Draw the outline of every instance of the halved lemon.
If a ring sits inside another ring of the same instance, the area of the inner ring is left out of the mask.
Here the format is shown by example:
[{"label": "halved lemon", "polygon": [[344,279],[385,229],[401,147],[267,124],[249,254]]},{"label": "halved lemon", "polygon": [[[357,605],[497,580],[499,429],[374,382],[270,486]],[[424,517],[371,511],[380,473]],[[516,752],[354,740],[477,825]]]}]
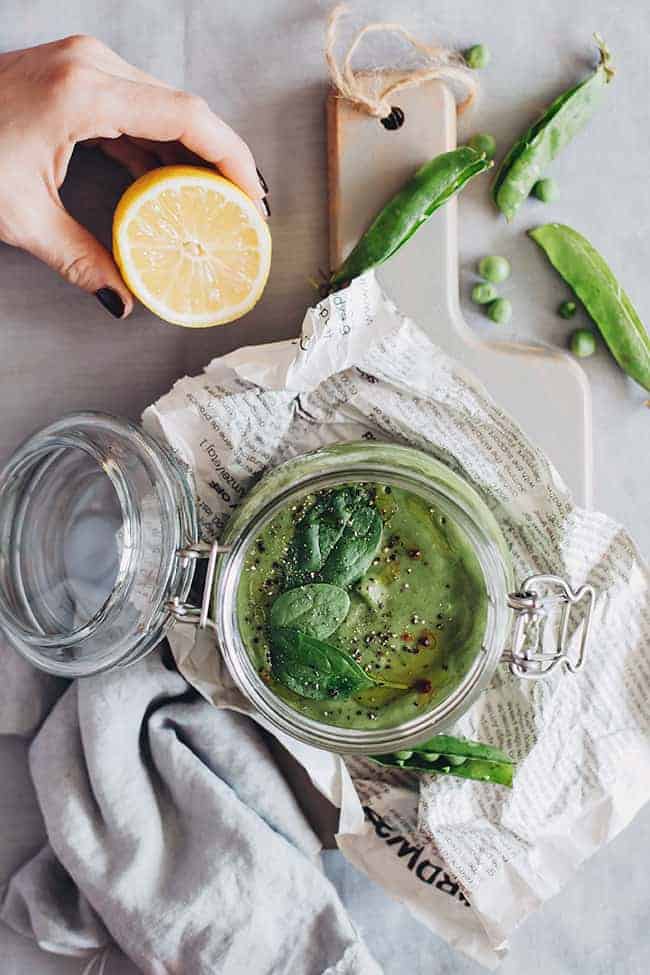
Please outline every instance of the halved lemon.
[{"label": "halved lemon", "polygon": [[141,302],[165,321],[187,327],[206,327],[234,321],[250,310],[262,295],[269,273],[271,257],[271,237],[267,224],[250,198],[238,187],[210,169],[190,166],[168,166],[153,170],[134,182],[119,200],[113,220],[113,249],[115,258],[126,284]]}]

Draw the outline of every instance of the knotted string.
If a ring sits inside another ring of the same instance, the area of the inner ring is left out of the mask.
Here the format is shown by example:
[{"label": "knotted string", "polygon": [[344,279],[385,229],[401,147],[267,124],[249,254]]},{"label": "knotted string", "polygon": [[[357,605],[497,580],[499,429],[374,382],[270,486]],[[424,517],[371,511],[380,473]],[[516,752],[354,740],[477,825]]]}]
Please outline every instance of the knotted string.
[{"label": "knotted string", "polygon": [[[334,52],[338,25],[341,18],[348,10],[345,4],[338,4],[332,11],[328,20],[325,54],[332,82],[342,97],[350,101],[372,116],[382,119],[390,117],[393,107],[391,101],[396,93],[406,88],[420,85],[431,80],[441,80],[449,83],[455,92],[459,89],[462,95],[458,102],[458,113],[463,112],[474,100],[478,91],[478,86],[471,70],[466,65],[461,55],[438,46],[425,44],[399,24],[386,22],[371,23],[360,29],[350,45],[341,66]],[[352,60],[363,38],[372,33],[396,33],[409,43],[426,63],[421,67],[391,72],[391,82],[381,88],[381,71],[376,71],[371,77],[373,90],[368,91],[368,74],[364,73],[363,78],[352,70]]]}]

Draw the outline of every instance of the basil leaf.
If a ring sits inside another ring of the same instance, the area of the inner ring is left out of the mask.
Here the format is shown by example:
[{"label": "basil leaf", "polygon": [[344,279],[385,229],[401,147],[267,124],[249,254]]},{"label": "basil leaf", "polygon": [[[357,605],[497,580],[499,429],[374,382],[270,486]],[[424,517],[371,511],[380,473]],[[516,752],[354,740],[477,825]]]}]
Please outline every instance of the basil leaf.
[{"label": "basil leaf", "polygon": [[321,583],[299,586],[282,594],[273,603],[270,613],[270,624],[273,629],[288,628],[298,629],[310,636],[320,639],[325,639],[338,628],[347,615],[350,605],[350,600],[346,591],[338,586]]},{"label": "basil leaf", "polygon": [[294,628],[278,628],[271,631],[271,667],[274,678],[298,695],[315,700],[326,700],[334,697],[347,698],[361,690],[374,686],[374,682],[350,656],[331,644],[324,642]]},{"label": "basil leaf", "polygon": [[299,522],[287,554],[287,566],[285,577],[287,587],[295,587],[308,582],[326,582],[345,588],[360,579],[370,566],[380,546],[383,526],[381,518],[366,492],[359,488],[344,486],[320,496]]}]

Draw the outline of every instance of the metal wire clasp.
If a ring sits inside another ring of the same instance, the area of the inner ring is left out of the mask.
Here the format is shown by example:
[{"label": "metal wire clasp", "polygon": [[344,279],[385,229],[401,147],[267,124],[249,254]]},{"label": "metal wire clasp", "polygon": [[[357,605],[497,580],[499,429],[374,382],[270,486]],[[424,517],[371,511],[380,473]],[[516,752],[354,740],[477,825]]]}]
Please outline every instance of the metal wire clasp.
[{"label": "metal wire clasp", "polygon": [[216,622],[209,617],[210,605],[218,556],[230,552],[231,547],[220,545],[217,541],[211,544],[199,542],[177,551],[177,556],[181,559],[207,559],[207,564],[201,606],[181,602],[177,596],[168,602],[168,609],[177,622],[194,625],[201,629],[208,628],[216,631]]},{"label": "metal wire clasp", "polygon": [[[526,579],[519,591],[508,595],[508,604],[515,614],[511,648],[501,658],[508,663],[511,674],[524,679],[537,679],[546,676],[562,663],[570,673],[575,673],[583,666],[589,642],[595,595],[595,589],[590,585],[584,585],[574,591],[565,580],[553,575],[535,575]],[[571,615],[577,607],[584,612],[583,626],[577,656],[573,660],[567,653],[568,628]],[[557,625],[557,641],[553,651],[544,650],[544,633],[554,609],[560,610],[553,622]]]}]

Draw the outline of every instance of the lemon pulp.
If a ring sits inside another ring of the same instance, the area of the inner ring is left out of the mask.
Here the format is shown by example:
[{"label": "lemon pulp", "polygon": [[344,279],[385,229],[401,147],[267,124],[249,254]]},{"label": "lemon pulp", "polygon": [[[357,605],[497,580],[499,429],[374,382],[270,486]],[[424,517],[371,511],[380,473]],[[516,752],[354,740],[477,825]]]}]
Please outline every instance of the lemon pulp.
[{"label": "lemon pulp", "polygon": [[267,224],[251,200],[239,187],[207,168],[184,166],[168,166],[154,170],[134,182],[121,199],[115,213],[113,227],[113,247],[115,257],[125,282],[142,303],[164,320],[188,327],[204,327],[233,321],[249,311],[261,297],[269,273],[271,254],[271,239]]}]

